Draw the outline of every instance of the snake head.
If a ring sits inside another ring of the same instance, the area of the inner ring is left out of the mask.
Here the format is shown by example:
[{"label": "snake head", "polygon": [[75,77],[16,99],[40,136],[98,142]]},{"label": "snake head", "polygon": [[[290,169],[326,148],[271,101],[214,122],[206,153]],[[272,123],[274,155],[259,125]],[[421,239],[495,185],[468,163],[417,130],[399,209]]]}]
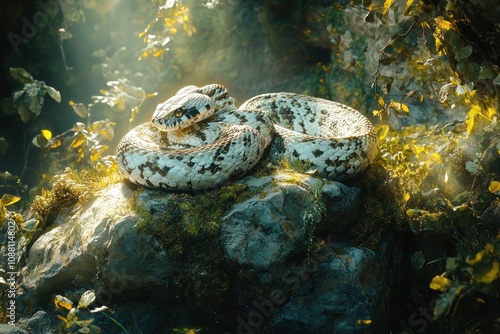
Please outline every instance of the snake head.
[{"label": "snake head", "polygon": [[170,131],[182,129],[207,118],[213,115],[216,109],[213,100],[209,97],[203,94],[195,93],[186,93],[188,94],[176,95],[170,98],[166,101],[158,105],[154,113],[151,121],[159,130]]}]

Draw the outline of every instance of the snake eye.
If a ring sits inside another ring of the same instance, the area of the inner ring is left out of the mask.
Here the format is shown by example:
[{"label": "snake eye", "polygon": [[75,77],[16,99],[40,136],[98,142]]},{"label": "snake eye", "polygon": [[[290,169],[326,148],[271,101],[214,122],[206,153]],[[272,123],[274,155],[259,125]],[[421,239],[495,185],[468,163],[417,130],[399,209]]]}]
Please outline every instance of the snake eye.
[{"label": "snake eye", "polygon": [[184,115],[184,109],[182,108],[178,108],[180,109],[175,110],[174,115],[175,117],[180,118]]}]

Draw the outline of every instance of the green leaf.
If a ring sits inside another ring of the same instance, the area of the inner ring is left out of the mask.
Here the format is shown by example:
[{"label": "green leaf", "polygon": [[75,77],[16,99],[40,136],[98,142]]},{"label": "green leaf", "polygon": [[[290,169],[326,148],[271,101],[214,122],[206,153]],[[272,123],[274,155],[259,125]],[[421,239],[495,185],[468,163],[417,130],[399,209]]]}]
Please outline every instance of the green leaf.
[{"label": "green leaf", "polygon": [[28,108],[35,116],[39,116],[41,112],[43,106],[44,100],[43,96],[34,96],[36,97],[26,99],[25,102],[27,103],[28,107]]},{"label": "green leaf", "polygon": [[39,95],[41,95],[40,92],[40,86],[34,83],[29,83],[24,86],[24,89],[28,96],[31,97],[35,97]]},{"label": "green leaf", "polygon": [[32,112],[29,110],[25,104],[20,104],[18,107],[18,112],[23,122],[26,123],[28,122],[32,115]]},{"label": "green leaf", "polygon": [[378,61],[383,66],[387,66],[391,64],[392,63],[397,60],[397,58],[388,56],[386,56]]},{"label": "green leaf", "polygon": [[434,319],[436,320],[440,318],[442,316],[448,314],[452,307],[455,299],[458,294],[460,293],[461,289],[459,288],[452,287],[436,301],[433,312],[434,314]]},{"label": "green leaf", "polygon": [[481,66],[480,74],[480,78],[483,79],[495,79],[495,78],[497,75],[497,73],[493,67],[493,66],[486,64],[483,63]]},{"label": "green leaf", "polygon": [[46,85],[45,87],[47,92],[51,98],[55,100],[56,102],[60,103],[61,101],[61,96],[60,92],[53,88],[53,87]]},{"label": "green leaf", "polygon": [[388,83],[393,84],[391,83],[395,80],[394,79],[393,77],[386,76],[379,74],[376,77],[377,81],[383,84],[387,84]]},{"label": "green leaf", "polygon": [[70,101],[69,104],[73,109],[73,110],[76,114],[82,118],[86,118],[89,112],[89,111],[86,106],[82,103],[75,103],[72,101]]},{"label": "green leaf", "polygon": [[13,94],[13,97],[14,101],[15,101],[21,97],[25,92],[24,88],[23,90],[17,91]]},{"label": "green leaf", "polygon": [[32,219],[25,222],[21,225],[22,229],[28,232],[31,232],[35,231],[39,223],[40,222],[36,219]]},{"label": "green leaf", "polygon": [[469,57],[472,53],[473,49],[471,45],[470,45],[463,47],[457,51],[455,55],[456,59],[464,59]]},{"label": "green leaf", "polygon": [[475,82],[478,80],[480,67],[477,63],[468,61],[466,60],[462,60],[458,63],[457,68],[457,70],[461,72],[467,79],[469,81]]},{"label": "green leaf", "polygon": [[30,83],[34,82],[34,79],[31,74],[24,69],[25,68],[10,68],[9,71],[11,76],[15,79],[23,83]]}]

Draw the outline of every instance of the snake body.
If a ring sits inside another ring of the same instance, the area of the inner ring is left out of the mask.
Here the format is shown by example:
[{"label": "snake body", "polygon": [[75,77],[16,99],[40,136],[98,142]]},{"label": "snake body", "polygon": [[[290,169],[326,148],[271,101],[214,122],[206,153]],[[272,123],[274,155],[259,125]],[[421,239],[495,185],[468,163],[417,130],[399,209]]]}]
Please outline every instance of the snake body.
[{"label": "snake body", "polygon": [[320,176],[335,180],[345,180],[365,170],[377,155],[377,138],[372,124],[359,112],[342,104],[310,96],[291,93],[272,93],[255,96],[236,109],[236,102],[222,85],[213,84],[201,87],[188,86],[157,107],[150,122],[139,125],[127,133],[120,142],[117,149],[117,161],[120,172],[132,182],[149,187],[176,190],[196,190],[212,188],[243,175],[256,165],[275,136],[280,140],[285,158],[310,162],[312,168],[317,170]]}]

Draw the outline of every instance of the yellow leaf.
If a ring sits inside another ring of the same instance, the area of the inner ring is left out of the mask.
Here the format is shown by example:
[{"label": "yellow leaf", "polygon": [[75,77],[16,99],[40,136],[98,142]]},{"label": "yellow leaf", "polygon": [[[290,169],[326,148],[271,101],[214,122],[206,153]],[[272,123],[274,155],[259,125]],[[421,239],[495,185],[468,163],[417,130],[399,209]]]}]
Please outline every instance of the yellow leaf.
[{"label": "yellow leaf", "polygon": [[386,138],[387,135],[390,129],[389,125],[385,124],[383,125],[381,125],[378,129],[378,137],[380,141],[381,141]]},{"label": "yellow leaf", "polygon": [[65,297],[60,295],[56,295],[54,299],[54,303],[57,309],[59,309],[63,308],[69,310],[70,310],[74,307],[71,305],[73,305],[72,301]]},{"label": "yellow leaf", "polygon": [[490,253],[493,249],[493,245],[489,243],[485,245],[485,250],[483,250],[477,253],[476,254],[474,258],[467,258],[466,261],[469,264],[473,266],[481,262],[485,253]]},{"label": "yellow leaf", "polygon": [[491,118],[490,119],[497,114],[496,109],[492,107],[488,107],[487,110],[487,114],[486,112],[487,117]]},{"label": "yellow leaf", "polygon": [[165,50],[163,49],[159,49],[159,50],[153,53],[153,57],[158,57],[163,55]]},{"label": "yellow leaf", "polygon": [[474,277],[476,281],[487,284],[491,284],[493,281],[499,277],[500,268],[500,264],[497,260],[493,260],[491,264],[491,269],[486,272],[480,272],[480,274],[476,274],[476,270],[474,270]]},{"label": "yellow leaf", "polygon": [[411,11],[410,8],[411,8],[414,1],[415,0],[408,0],[405,6],[405,8],[403,12],[405,16],[407,16],[411,15]]},{"label": "yellow leaf", "polygon": [[435,18],[435,22],[437,26],[437,28],[444,30],[448,30],[452,28],[452,23],[446,20],[441,16]]},{"label": "yellow leaf", "polygon": [[470,109],[470,110],[468,113],[468,117],[466,121],[467,123],[467,132],[469,135],[471,134],[474,127],[475,122],[477,114],[480,113],[481,109],[479,106],[475,105]]},{"label": "yellow leaf", "polygon": [[415,154],[419,155],[417,154],[424,153],[428,153],[428,148],[425,146],[413,145],[413,149],[415,153]]},{"label": "yellow leaf", "polygon": [[490,182],[488,189],[488,191],[492,193],[497,194],[500,192],[500,182],[494,180]]},{"label": "yellow leaf", "polygon": [[414,209],[408,209],[406,212],[406,214],[410,217],[416,216],[419,213],[418,210]]},{"label": "yellow leaf", "polygon": [[444,50],[442,46],[444,46],[443,45],[439,36],[435,35],[434,34],[435,42],[435,46],[437,53],[438,56],[441,56],[443,52],[442,51]]},{"label": "yellow leaf", "polygon": [[86,143],[86,136],[80,133],[79,133],[73,140],[70,146],[71,149],[77,148],[81,146],[85,143]]},{"label": "yellow leaf", "polygon": [[409,113],[409,108],[406,104],[399,102],[391,101],[389,106],[394,109],[398,112]]},{"label": "yellow leaf", "polygon": [[13,204],[21,200],[21,197],[16,196],[8,194],[4,194],[0,200],[0,205],[3,206],[8,206]]},{"label": "yellow leaf", "polygon": [[383,97],[377,94],[375,94],[376,100],[377,98],[377,104],[378,102],[379,106],[383,107],[385,106],[385,102],[383,98],[381,98]]},{"label": "yellow leaf", "polygon": [[434,290],[443,292],[446,291],[451,282],[448,278],[444,277],[445,276],[438,275],[433,278],[429,286],[430,288]]},{"label": "yellow leaf", "polygon": [[431,156],[432,160],[434,160],[438,165],[442,164],[442,160],[440,155],[437,153],[432,153]]},{"label": "yellow leaf", "polygon": [[409,193],[405,193],[404,197],[403,198],[403,199],[406,203],[410,198],[411,197]]},{"label": "yellow leaf", "polygon": [[388,11],[392,4],[393,4],[394,0],[385,0],[383,7],[384,8],[382,12],[382,15],[387,15]]},{"label": "yellow leaf", "polygon": [[357,325],[370,325],[372,324],[372,320],[370,319],[363,320],[359,319],[356,322]]},{"label": "yellow leaf", "polygon": [[92,148],[92,150],[89,158],[92,163],[96,163],[99,159],[103,152],[108,149],[108,146],[106,145],[99,145],[97,146]]},{"label": "yellow leaf", "polygon": [[52,138],[52,134],[50,130],[43,129],[42,131],[41,129],[41,132],[44,138],[48,140]]},{"label": "yellow leaf", "polygon": [[83,328],[85,328],[89,326],[94,320],[95,319],[91,319],[87,320],[79,320],[75,321],[77,325],[78,325]]},{"label": "yellow leaf", "polygon": [[62,141],[59,139],[53,138],[53,139],[49,141],[49,147],[52,148],[56,148],[62,145]]}]

